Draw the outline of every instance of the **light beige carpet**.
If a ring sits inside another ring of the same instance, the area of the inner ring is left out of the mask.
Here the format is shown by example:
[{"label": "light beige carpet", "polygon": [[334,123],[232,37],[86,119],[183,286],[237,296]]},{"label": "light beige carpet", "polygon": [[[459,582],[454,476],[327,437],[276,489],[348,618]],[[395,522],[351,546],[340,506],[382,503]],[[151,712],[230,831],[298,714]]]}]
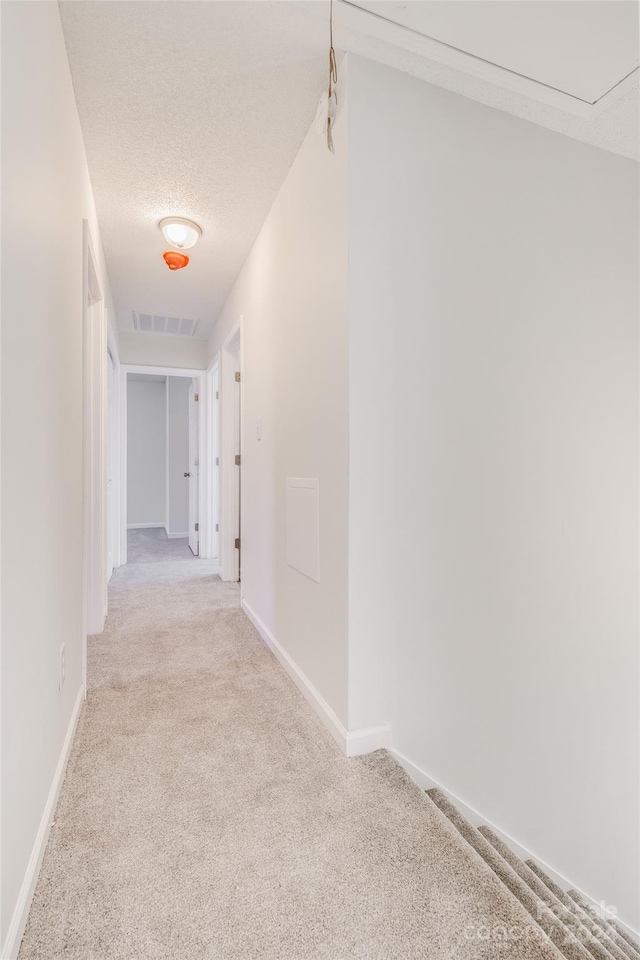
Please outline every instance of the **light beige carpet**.
[{"label": "light beige carpet", "polygon": [[222,583],[205,561],[135,563],[117,571],[111,585],[109,615],[105,635],[90,640],[89,655],[90,686],[20,954],[20,960],[290,960],[447,960],[558,960],[559,955],[524,910],[442,814],[409,779],[386,752],[346,760],[239,609],[237,586]]},{"label": "light beige carpet", "polygon": [[127,539],[127,545],[128,563],[155,562],[166,560],[194,559],[194,555],[189,546],[188,538],[169,538],[164,528],[154,527],[128,530]]}]

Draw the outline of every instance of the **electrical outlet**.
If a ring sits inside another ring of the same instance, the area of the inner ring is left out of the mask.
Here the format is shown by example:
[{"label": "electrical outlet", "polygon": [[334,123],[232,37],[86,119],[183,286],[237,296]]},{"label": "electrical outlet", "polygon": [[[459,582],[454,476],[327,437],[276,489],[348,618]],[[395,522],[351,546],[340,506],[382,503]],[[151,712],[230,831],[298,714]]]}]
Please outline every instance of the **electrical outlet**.
[{"label": "electrical outlet", "polygon": [[65,644],[62,644],[60,649],[59,670],[59,690],[62,691],[65,682],[66,668],[66,648]]}]

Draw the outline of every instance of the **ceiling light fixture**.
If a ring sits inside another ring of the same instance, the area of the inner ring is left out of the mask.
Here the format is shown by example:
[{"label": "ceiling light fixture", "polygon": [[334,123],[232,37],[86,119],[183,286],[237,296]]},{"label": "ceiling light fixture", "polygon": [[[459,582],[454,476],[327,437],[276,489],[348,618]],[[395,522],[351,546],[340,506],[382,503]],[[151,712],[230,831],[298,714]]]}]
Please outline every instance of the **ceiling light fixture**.
[{"label": "ceiling light fixture", "polygon": [[187,219],[176,217],[169,217],[159,221],[159,226],[164,236],[167,243],[173,247],[181,250],[193,247],[202,234],[201,228],[195,223]]}]

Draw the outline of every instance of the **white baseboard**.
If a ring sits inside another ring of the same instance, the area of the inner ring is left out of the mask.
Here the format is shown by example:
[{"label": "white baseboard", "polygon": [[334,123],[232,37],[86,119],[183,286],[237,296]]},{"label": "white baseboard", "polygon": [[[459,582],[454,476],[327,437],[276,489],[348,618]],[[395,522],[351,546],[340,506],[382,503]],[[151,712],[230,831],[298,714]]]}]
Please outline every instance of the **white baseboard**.
[{"label": "white baseboard", "polygon": [[158,528],[165,529],[165,525],[163,521],[159,521],[161,522],[141,523],[127,524],[127,529],[145,529]]},{"label": "white baseboard", "polygon": [[351,731],[347,731],[346,736],[347,745],[345,753],[349,757],[353,757],[367,754],[383,748],[389,749],[391,745],[391,729],[390,725],[387,724],[369,728],[362,728]]},{"label": "white baseboard", "polygon": [[[420,788],[424,790],[435,788],[442,790],[465,818],[475,826],[487,826],[523,861],[533,859],[552,880],[565,891],[577,890],[597,912],[602,916],[603,905],[534,853],[522,845],[494,823],[482,815],[445,786],[440,783],[398,751],[391,747],[390,751],[397,761]],[[616,915],[615,920],[633,937],[640,940],[640,934]]]},{"label": "white baseboard", "polygon": [[178,538],[182,539],[186,539],[190,536],[188,531],[184,532],[172,533],[165,529],[168,539]]},{"label": "white baseboard", "polygon": [[353,757],[372,752],[383,747],[388,747],[390,742],[390,729],[389,725],[351,731],[347,731],[332,709],[289,655],[281,646],[261,619],[243,597],[241,602],[243,610],[256,628],[265,642],[306,699],[332,736],[346,757]]},{"label": "white baseboard", "polygon": [[85,695],[84,687],[81,687],[77,695],[58,763],[33,847],[18,899],[1,952],[1,960],[17,960],[18,954],[48,839],[51,825],[75,735],[77,725]]}]

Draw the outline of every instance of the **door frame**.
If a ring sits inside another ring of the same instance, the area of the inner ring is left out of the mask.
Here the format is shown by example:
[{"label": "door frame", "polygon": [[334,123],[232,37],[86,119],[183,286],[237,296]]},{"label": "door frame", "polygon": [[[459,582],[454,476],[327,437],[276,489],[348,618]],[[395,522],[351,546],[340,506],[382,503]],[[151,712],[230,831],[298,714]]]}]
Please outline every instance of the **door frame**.
[{"label": "door frame", "polygon": [[88,222],[83,218],[82,330],[83,334],[83,598],[82,623],[82,681],[86,697],[87,681],[87,636],[101,633],[104,628],[107,602],[107,486],[107,466],[106,462],[107,430],[106,374],[107,358],[107,318],[102,287],[99,280],[98,263]]},{"label": "door frame", "polygon": [[121,412],[120,371],[121,367],[116,336],[107,316],[107,350],[113,360],[113,391],[110,404],[107,395],[107,438],[111,437],[112,443],[111,454],[107,444],[107,482],[109,465],[108,460],[109,456],[113,456],[113,470],[111,500],[111,516],[107,515],[107,523],[111,525],[111,529],[114,570],[121,565],[121,525],[120,521],[121,513],[120,467],[121,447],[120,437],[121,431]]},{"label": "door frame", "polygon": [[210,427],[209,400],[210,383],[206,371],[199,369],[135,364],[120,364],[120,558],[122,563],[127,563],[127,377],[128,373],[192,378],[196,380],[200,403],[198,438],[199,476],[198,506],[199,540],[199,559],[214,559],[213,549],[215,532],[212,528],[213,520],[212,498],[206,496],[206,491],[210,491],[212,486],[213,462],[215,455]]},{"label": "door frame", "polygon": [[212,454],[210,466],[211,471],[209,488],[208,507],[210,511],[210,528],[211,536],[210,553],[213,558],[220,559],[220,505],[221,501],[220,480],[220,397],[219,354],[214,360],[205,373],[207,404],[208,441]]},{"label": "door frame", "polygon": [[[242,334],[243,318],[241,315],[223,343],[218,356],[220,402],[219,406],[220,454],[220,578],[226,581],[235,581],[237,577],[235,538],[238,530],[238,521],[236,499],[235,455],[237,444],[236,427],[239,415],[238,406],[242,409],[244,396],[243,371],[243,339]],[[235,373],[238,366],[241,374],[239,392],[235,380]],[[240,446],[241,463],[243,454],[243,444],[241,439]]]},{"label": "door frame", "polygon": [[[109,582],[115,569],[115,554],[116,550],[114,516],[114,502],[117,484],[113,485],[113,476],[117,475],[114,445],[115,435],[114,431],[116,418],[114,408],[116,399],[118,395],[118,383],[113,358],[107,346],[107,455],[106,459],[107,471],[107,506],[106,510],[107,542],[107,583]],[[108,587],[107,589],[107,607],[108,605]],[[119,532],[119,523],[117,527]]]}]

